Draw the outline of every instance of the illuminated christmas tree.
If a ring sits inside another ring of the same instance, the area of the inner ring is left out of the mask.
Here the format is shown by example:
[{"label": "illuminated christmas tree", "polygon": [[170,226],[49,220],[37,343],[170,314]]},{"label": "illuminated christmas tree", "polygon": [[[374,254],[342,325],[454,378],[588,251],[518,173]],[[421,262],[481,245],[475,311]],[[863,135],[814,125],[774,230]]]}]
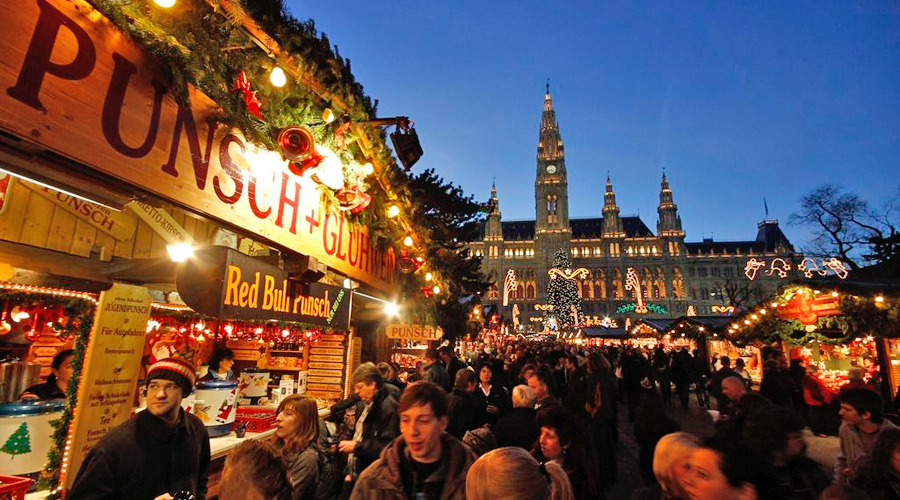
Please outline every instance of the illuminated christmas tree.
[{"label": "illuminated christmas tree", "polygon": [[[581,303],[572,269],[572,265],[567,252],[561,249],[555,254],[551,271],[547,292],[548,301],[554,308],[548,312],[548,318],[553,318],[560,329],[576,323],[575,315],[573,311],[573,305],[579,317],[582,315]],[[554,268],[560,272],[553,272]]]},{"label": "illuminated christmas tree", "polygon": [[27,424],[23,422],[17,430],[11,435],[3,446],[0,451],[14,456],[22,454],[26,454],[31,452],[30,437]]}]

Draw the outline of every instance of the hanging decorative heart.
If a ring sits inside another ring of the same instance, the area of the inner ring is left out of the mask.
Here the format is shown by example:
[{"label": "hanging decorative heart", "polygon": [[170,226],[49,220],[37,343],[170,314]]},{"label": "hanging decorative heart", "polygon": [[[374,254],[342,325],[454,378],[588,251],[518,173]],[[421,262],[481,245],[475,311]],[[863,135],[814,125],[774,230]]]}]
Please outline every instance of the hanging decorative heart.
[{"label": "hanging decorative heart", "polygon": [[416,262],[410,255],[408,249],[405,248],[401,250],[400,257],[397,262],[397,267],[401,272],[405,274],[409,274],[413,272],[417,269]]}]

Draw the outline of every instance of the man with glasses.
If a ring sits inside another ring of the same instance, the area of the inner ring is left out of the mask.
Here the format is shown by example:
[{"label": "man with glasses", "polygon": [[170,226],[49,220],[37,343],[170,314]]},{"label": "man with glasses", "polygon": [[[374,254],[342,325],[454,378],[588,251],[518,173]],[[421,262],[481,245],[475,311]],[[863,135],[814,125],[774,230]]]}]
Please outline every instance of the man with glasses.
[{"label": "man with glasses", "polygon": [[196,417],[183,411],[181,407],[182,399],[190,393],[196,380],[196,375],[191,365],[181,359],[169,358],[154,363],[147,373],[147,409],[107,433],[88,454],[79,471],[67,499],[72,500],[130,499],[171,500],[174,494],[185,492],[194,495],[197,500],[205,500],[207,491],[207,471],[210,460],[209,436],[203,423]]}]

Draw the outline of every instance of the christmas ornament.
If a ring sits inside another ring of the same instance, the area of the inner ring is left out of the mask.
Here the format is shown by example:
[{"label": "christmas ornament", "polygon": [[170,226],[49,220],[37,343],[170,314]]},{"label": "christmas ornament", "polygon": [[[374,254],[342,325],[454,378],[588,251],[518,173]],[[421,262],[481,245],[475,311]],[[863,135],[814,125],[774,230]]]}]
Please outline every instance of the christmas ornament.
[{"label": "christmas ornament", "polygon": [[414,259],[410,256],[408,249],[405,248],[401,250],[400,256],[397,262],[397,267],[402,273],[406,274],[410,274],[416,270],[416,263]]},{"label": "christmas ornament", "polygon": [[337,128],[334,134],[334,144],[338,147],[342,149],[346,147],[347,139],[347,133],[350,129],[351,123],[349,120],[342,123]]},{"label": "christmas ornament", "polygon": [[306,174],[309,170],[319,165],[325,157],[316,150],[314,138],[309,130],[303,127],[295,126],[291,126],[285,128],[280,131],[277,139],[282,154],[284,158],[290,161],[289,168],[295,175],[302,176]]},{"label": "christmas ornament", "polygon": [[345,211],[349,210],[352,213],[358,213],[365,209],[372,202],[372,196],[364,192],[357,186],[350,187],[346,186],[334,194],[338,201],[340,210]]},{"label": "christmas ornament", "polygon": [[434,292],[432,287],[426,285],[421,287],[421,291],[424,297],[428,298],[432,296]]},{"label": "christmas ornament", "polygon": [[252,91],[250,84],[245,71],[241,71],[237,79],[233,90],[242,92],[244,101],[248,111],[260,120],[263,120],[260,110],[262,103],[256,96],[256,91]]}]

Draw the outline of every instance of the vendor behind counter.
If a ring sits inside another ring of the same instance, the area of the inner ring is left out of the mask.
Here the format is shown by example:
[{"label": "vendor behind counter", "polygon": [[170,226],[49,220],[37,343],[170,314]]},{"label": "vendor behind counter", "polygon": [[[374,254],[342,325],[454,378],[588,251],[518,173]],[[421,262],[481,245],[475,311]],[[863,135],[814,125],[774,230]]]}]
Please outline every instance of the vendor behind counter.
[{"label": "vendor behind counter", "polygon": [[209,361],[209,369],[206,375],[200,378],[199,381],[220,380],[235,380],[235,375],[232,369],[234,362],[234,353],[231,349],[223,347],[215,350],[212,355]]},{"label": "vendor behind counter", "polygon": [[68,384],[73,372],[72,363],[74,352],[72,349],[66,349],[56,354],[52,361],[51,368],[52,372],[48,377],[46,382],[29,387],[18,398],[23,401],[36,400],[42,400],[65,399]]}]

